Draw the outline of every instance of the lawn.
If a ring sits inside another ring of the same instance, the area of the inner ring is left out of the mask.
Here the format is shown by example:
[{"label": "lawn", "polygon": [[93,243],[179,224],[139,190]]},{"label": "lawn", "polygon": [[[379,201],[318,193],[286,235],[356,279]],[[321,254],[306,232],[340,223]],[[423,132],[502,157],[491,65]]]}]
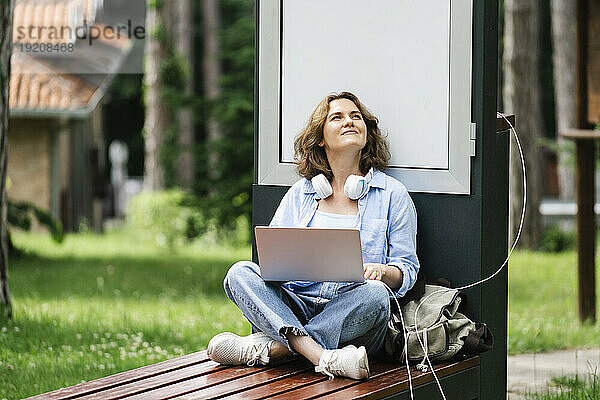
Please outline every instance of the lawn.
[{"label": "lawn", "polygon": [[[557,254],[525,251],[513,253],[509,267],[509,331],[508,350],[509,354],[546,351],[551,349],[600,346],[600,324],[580,326],[578,320],[577,285],[577,252],[571,251]],[[597,315],[600,318],[600,274],[596,273]],[[600,266],[600,259],[596,259],[596,264]]]},{"label": "lawn", "polygon": [[[213,335],[225,330],[246,334],[251,330],[236,307],[226,299],[222,286],[222,280],[229,266],[237,260],[251,258],[251,248],[233,249],[198,243],[172,254],[122,233],[114,232],[103,236],[89,234],[68,235],[63,245],[55,245],[46,235],[22,234],[14,236],[18,246],[28,251],[27,255],[10,261],[9,280],[14,302],[14,319],[0,328],[0,399],[21,398],[115,373],[203,349]],[[600,345],[600,325],[580,327],[577,321],[576,282],[576,256],[574,252],[550,254],[521,251],[514,254],[509,267],[510,284],[509,353],[540,351],[567,347]]]},{"label": "lawn", "polygon": [[237,260],[251,258],[250,247],[236,250],[203,246],[195,246],[170,254],[149,244],[142,244],[123,234],[114,233],[106,236],[86,235],[68,235],[64,244],[57,246],[44,235],[15,235],[19,247],[31,251],[25,257],[10,260],[9,282],[14,304],[14,320],[0,328],[0,399],[20,398],[89,380],[203,349],[215,333],[225,330],[246,334],[251,330],[238,310],[225,296],[221,282],[229,266]]}]

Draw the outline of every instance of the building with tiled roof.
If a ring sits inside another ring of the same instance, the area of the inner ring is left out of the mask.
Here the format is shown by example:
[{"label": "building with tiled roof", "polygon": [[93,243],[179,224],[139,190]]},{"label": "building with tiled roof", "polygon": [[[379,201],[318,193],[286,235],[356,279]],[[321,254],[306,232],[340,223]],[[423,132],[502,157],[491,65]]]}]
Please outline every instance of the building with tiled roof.
[{"label": "building with tiled roof", "polygon": [[31,57],[19,55],[12,60],[12,72],[10,80],[9,106],[13,113],[17,112],[25,115],[29,112],[46,110],[61,111],[75,111],[94,107],[96,102],[92,98],[98,90],[96,86],[83,79],[70,74],[60,74],[50,66]]},{"label": "building with tiled roof", "polygon": [[103,35],[92,43],[81,36],[91,29],[105,29],[106,34],[112,31],[97,19],[103,8],[103,0],[16,0],[13,23],[13,55],[11,61],[8,146],[9,152],[8,172],[9,182],[7,193],[10,199],[16,201],[29,201],[48,211],[60,219],[67,230],[77,230],[82,222],[97,229],[101,227],[104,190],[104,146],[101,109],[106,90],[113,76],[119,71],[131,48],[131,41],[123,36],[107,39]]}]

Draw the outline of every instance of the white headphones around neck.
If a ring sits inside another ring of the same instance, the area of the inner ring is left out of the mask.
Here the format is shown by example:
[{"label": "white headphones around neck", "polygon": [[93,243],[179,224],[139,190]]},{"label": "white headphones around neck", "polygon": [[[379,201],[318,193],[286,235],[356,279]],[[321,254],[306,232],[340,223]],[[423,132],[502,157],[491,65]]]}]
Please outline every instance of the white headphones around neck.
[{"label": "white headphones around neck", "polygon": [[[365,176],[355,175],[350,175],[346,180],[344,186],[344,194],[352,200],[356,200],[364,196],[367,192],[369,183],[373,176],[373,168],[371,168]],[[333,194],[333,190],[329,181],[323,174],[319,174],[311,179],[314,188],[319,199],[325,199]]]}]

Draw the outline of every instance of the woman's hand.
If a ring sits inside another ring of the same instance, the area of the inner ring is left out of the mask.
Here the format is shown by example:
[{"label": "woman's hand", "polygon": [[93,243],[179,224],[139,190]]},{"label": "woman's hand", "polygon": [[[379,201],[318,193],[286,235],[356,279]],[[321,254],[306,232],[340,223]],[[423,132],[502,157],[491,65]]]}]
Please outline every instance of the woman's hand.
[{"label": "woman's hand", "polygon": [[382,281],[392,289],[396,289],[402,286],[403,279],[403,275],[402,271],[398,268],[394,266],[390,266],[382,264],[372,263],[363,263],[364,277],[367,280],[378,280]]},{"label": "woman's hand", "polygon": [[364,275],[365,280],[382,280],[386,274],[386,265],[374,263],[363,263]]}]

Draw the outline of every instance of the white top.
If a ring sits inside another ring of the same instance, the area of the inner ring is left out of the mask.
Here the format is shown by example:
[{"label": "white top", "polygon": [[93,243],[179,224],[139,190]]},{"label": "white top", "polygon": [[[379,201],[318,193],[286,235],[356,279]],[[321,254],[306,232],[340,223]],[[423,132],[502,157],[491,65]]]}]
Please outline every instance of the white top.
[{"label": "white top", "polygon": [[358,214],[349,215],[324,212],[317,209],[315,214],[312,220],[308,226],[313,227],[336,229],[359,229],[359,221]]}]

